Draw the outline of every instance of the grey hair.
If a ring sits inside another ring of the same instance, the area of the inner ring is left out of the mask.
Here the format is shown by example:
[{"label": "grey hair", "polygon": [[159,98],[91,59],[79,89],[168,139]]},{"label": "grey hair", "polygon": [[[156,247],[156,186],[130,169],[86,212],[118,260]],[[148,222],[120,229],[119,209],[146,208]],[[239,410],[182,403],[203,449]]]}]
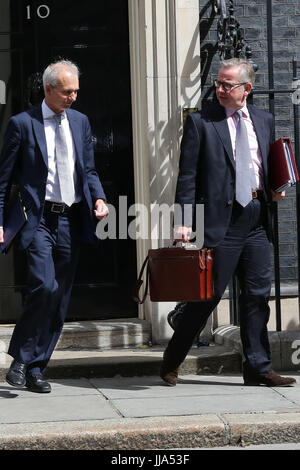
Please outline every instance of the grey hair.
[{"label": "grey hair", "polygon": [[56,87],[57,81],[59,74],[63,69],[68,68],[69,68],[71,72],[79,78],[80,72],[78,66],[74,63],[69,60],[67,60],[63,59],[49,65],[48,65],[44,71],[43,76],[43,84],[44,90],[46,89],[46,85],[49,84],[54,88]]},{"label": "grey hair", "polygon": [[221,68],[223,68],[236,67],[236,66],[240,67],[240,78],[241,82],[244,82],[254,84],[255,80],[255,71],[252,65],[248,60],[241,58],[230,58],[232,59],[223,60],[221,63]]}]

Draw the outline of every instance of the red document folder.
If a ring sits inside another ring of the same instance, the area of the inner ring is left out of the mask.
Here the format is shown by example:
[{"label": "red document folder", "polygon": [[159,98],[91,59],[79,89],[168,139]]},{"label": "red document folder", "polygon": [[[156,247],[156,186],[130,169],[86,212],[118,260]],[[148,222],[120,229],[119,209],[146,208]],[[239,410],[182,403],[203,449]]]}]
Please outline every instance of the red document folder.
[{"label": "red document folder", "polygon": [[276,192],[282,192],[295,184],[299,181],[299,177],[292,146],[290,138],[280,138],[272,144],[270,148],[269,161],[269,168],[271,189]]}]

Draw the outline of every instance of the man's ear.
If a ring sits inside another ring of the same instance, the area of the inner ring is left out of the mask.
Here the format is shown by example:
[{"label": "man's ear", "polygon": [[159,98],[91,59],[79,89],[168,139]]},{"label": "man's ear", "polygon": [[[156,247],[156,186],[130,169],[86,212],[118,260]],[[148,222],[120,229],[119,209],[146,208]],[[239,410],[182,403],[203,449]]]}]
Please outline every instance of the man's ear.
[{"label": "man's ear", "polygon": [[252,84],[250,83],[246,83],[245,88],[245,94],[247,97],[250,93],[252,88]]},{"label": "man's ear", "polygon": [[52,89],[51,85],[48,83],[47,85],[46,83],[45,90],[45,94],[46,96],[50,94]]}]

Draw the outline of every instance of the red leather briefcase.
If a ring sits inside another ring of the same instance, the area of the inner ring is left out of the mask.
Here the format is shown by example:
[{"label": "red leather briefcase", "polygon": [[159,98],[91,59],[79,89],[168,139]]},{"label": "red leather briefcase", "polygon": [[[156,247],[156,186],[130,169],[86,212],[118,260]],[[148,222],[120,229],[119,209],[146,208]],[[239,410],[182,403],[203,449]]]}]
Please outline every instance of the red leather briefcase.
[{"label": "red leather briefcase", "polygon": [[[136,284],[133,299],[140,304],[145,301],[149,287],[150,295],[150,300],[158,302],[165,301],[174,301],[178,302],[185,301],[203,301],[210,300],[213,296],[213,258],[211,249],[195,249],[179,247],[169,247],[171,248],[150,249],[141,269],[139,277]],[[142,280],[143,272],[147,265],[145,290],[142,300],[139,296],[139,291],[143,282]]]}]

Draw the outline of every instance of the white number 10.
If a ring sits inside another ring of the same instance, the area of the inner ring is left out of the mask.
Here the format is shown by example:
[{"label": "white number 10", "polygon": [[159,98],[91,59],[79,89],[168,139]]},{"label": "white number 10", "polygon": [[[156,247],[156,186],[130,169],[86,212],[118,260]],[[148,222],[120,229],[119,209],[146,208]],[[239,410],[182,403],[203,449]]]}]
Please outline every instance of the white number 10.
[{"label": "white number 10", "polygon": [[[36,11],[37,16],[42,19],[43,19],[47,18],[50,14],[50,8],[47,6],[49,5],[39,5]],[[31,5],[29,5],[26,7],[27,13],[27,19],[30,20],[31,18]]]}]

